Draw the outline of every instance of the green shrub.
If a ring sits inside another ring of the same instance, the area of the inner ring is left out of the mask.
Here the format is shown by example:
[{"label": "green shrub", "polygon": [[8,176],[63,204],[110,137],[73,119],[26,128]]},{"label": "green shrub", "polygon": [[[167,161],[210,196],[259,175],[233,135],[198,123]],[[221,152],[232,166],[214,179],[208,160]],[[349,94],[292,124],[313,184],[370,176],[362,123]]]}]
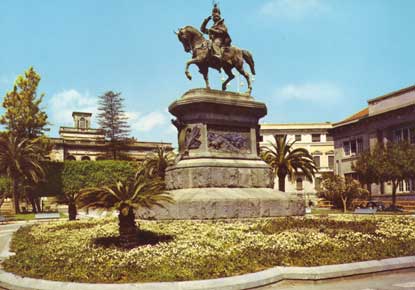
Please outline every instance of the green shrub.
[{"label": "green shrub", "polygon": [[43,196],[50,195],[62,195],[66,193],[75,193],[86,187],[97,187],[107,185],[111,185],[118,180],[123,181],[133,178],[135,173],[137,170],[137,166],[135,163],[124,161],[117,161],[109,160],[96,162],[86,161],[44,162],[45,174],[46,175],[45,180],[35,187],[35,192],[39,195]]}]

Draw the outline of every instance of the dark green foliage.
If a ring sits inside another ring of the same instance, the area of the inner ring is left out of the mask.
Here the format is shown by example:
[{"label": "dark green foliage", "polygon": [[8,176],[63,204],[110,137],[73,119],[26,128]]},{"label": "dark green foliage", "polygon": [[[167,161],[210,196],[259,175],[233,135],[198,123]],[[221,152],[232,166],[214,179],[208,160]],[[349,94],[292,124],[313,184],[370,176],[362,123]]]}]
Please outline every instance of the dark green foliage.
[{"label": "dark green foliage", "polygon": [[65,161],[64,164],[62,174],[62,192],[66,194],[69,193],[78,193],[82,188],[91,187],[109,186],[118,181],[124,182],[133,179],[137,168],[135,164],[130,162],[106,160],[97,162],[83,161],[76,162],[70,161]]},{"label": "dark green foliage", "polygon": [[109,160],[105,161],[94,162],[88,161],[74,161],[56,162],[46,161],[42,164],[45,169],[45,180],[34,188],[34,193],[40,196],[57,196],[58,202],[68,204],[69,215],[71,220],[75,219],[77,214],[76,203],[80,189],[87,187],[94,187],[107,186],[111,185],[117,181],[124,181],[133,180],[138,167],[135,163],[124,161],[116,161]]},{"label": "dark green foliage", "polygon": [[98,97],[99,99],[99,105],[98,109],[100,112],[98,115],[98,122],[101,128],[104,130],[106,138],[109,140],[109,144],[112,154],[112,159],[121,159],[119,155],[119,151],[121,151],[130,140],[128,140],[128,134],[130,130],[127,121],[127,117],[123,108],[123,103],[124,99],[121,97],[121,93],[116,93],[112,91],[108,91],[103,95]]},{"label": "dark green foliage", "polygon": [[44,95],[42,94],[38,97],[37,92],[37,88],[40,81],[40,75],[31,67],[25,72],[24,76],[20,75],[15,82],[13,90],[7,93],[2,104],[5,109],[4,115],[0,117],[0,124],[5,125],[8,131],[20,138],[29,138],[31,139],[44,134],[45,127],[48,123],[46,113],[40,108]]}]

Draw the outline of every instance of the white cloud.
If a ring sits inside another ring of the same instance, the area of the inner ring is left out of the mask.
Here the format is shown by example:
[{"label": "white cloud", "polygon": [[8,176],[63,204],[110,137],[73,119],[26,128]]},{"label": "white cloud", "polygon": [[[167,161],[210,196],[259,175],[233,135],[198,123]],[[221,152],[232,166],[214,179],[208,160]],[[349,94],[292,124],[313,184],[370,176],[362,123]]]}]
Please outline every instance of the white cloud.
[{"label": "white cloud", "polygon": [[305,17],[308,15],[326,11],[328,10],[328,6],[321,0],[269,0],[260,7],[260,14],[277,18],[292,19],[298,20]]},{"label": "white cloud", "polygon": [[285,101],[295,100],[302,101],[309,101],[317,103],[320,102],[333,103],[345,96],[342,89],[334,84],[326,82],[321,82],[319,83],[289,84],[276,89],[273,95],[275,99]]},{"label": "white cloud", "polygon": [[148,132],[158,127],[162,126],[166,127],[168,118],[167,119],[166,113],[163,113],[158,111],[154,111],[146,114],[142,114],[138,112],[127,112],[126,115],[128,116],[130,125],[133,130],[141,132]]},{"label": "white cloud", "polygon": [[96,118],[97,108],[97,97],[91,97],[89,93],[81,93],[74,89],[62,91],[54,95],[50,98],[48,107],[50,114],[50,119],[53,124],[59,126],[73,126],[72,116],[72,112],[76,111],[87,112],[92,113]]}]

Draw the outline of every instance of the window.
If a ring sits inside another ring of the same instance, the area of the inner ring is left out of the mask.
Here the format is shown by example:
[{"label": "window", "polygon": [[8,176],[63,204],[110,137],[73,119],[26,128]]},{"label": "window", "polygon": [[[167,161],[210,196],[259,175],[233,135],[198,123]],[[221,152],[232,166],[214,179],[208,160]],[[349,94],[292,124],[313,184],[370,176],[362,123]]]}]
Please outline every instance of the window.
[{"label": "window", "polygon": [[321,135],[319,134],[312,134],[312,142],[321,142]]},{"label": "window", "polygon": [[320,167],[320,156],[313,156],[313,158],[315,165],[317,168],[318,170]]},{"label": "window", "polygon": [[360,137],[358,140],[357,138],[357,153],[359,153],[363,152],[363,141]]},{"label": "window", "polygon": [[344,155],[348,156],[349,154],[350,156],[350,142],[348,141],[344,142],[343,143]]},{"label": "window", "polygon": [[326,137],[326,141],[333,141],[333,136],[329,134],[327,134]]},{"label": "window", "polygon": [[344,153],[346,156],[350,155],[354,155],[363,152],[363,139],[361,138],[357,139],[354,139],[350,141],[347,141],[343,142],[343,145]]},{"label": "window", "polygon": [[403,192],[403,184],[404,186],[403,181],[400,181],[398,186],[398,190],[401,192]]},{"label": "window", "polygon": [[298,134],[299,135],[295,135],[295,141],[301,141],[302,137],[301,139],[302,135]]},{"label": "window", "polygon": [[303,182],[302,178],[297,178],[296,181],[296,189],[299,190],[303,190]]},{"label": "window", "polygon": [[332,169],[333,171],[334,167],[334,156],[328,156],[328,165],[329,169]]},{"label": "window", "polygon": [[396,142],[405,141],[415,144],[415,128],[401,128],[393,131],[393,141]]},{"label": "window", "polygon": [[85,119],[83,118],[82,117],[79,121],[79,128],[84,129],[85,129]]}]

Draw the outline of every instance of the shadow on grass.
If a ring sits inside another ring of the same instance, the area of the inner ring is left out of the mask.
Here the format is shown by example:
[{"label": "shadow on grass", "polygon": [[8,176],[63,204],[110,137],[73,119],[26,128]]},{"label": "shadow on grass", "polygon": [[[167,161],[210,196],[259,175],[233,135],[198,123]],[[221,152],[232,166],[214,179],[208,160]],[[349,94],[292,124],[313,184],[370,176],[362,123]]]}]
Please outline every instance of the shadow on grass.
[{"label": "shadow on grass", "polygon": [[[174,239],[174,235],[166,235],[153,232],[144,230],[139,230],[136,239],[135,243],[127,248],[132,248],[141,246],[150,245],[155,245],[164,242],[169,242]],[[120,236],[111,236],[109,237],[102,237],[93,239],[93,244],[97,246],[106,248],[116,246],[114,247],[123,248],[120,243]]]}]

